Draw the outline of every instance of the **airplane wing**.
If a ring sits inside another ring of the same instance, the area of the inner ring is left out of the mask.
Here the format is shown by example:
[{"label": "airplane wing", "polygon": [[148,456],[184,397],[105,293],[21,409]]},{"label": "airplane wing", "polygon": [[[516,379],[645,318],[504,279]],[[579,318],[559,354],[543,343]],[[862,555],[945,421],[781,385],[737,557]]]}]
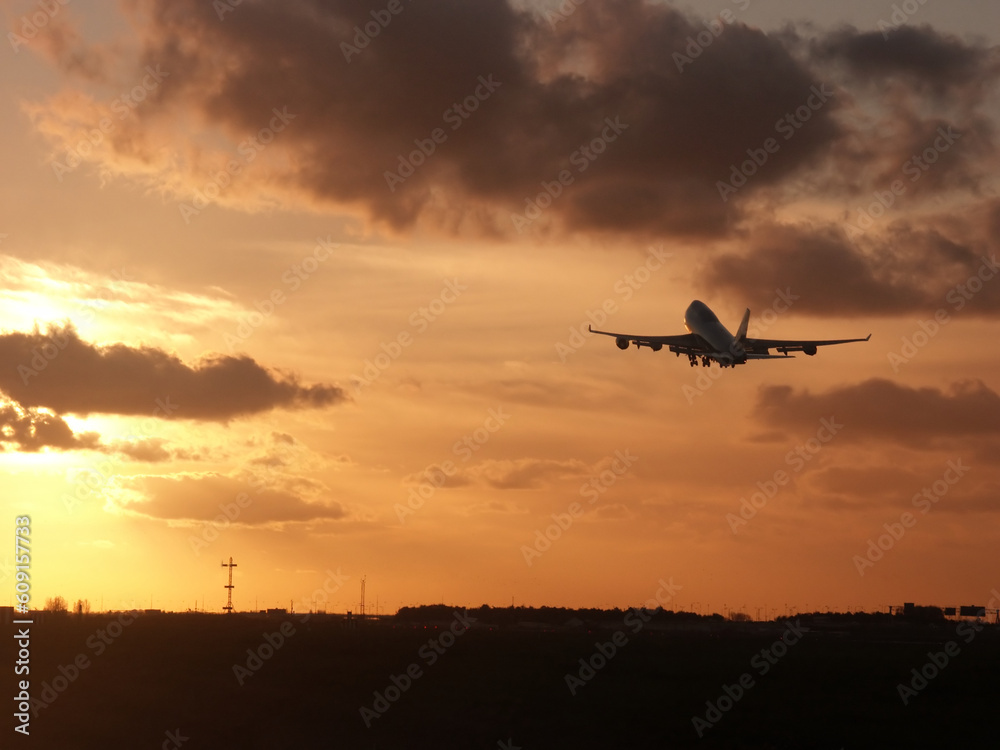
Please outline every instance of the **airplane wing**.
[{"label": "airplane wing", "polygon": [[670,351],[687,354],[697,354],[711,352],[713,348],[699,336],[693,333],[665,336],[648,336],[608,332],[595,330],[591,326],[587,326],[590,332],[614,337],[617,345],[620,349],[626,349],[632,344],[640,348],[645,346],[657,351],[666,346]]},{"label": "airplane wing", "polygon": [[816,354],[817,347],[840,344],[867,341],[871,338],[871,333],[867,337],[863,338],[836,340],[795,340],[763,339],[745,338],[744,349],[748,354],[767,355],[772,348],[785,355],[791,352],[802,352],[810,356]]}]

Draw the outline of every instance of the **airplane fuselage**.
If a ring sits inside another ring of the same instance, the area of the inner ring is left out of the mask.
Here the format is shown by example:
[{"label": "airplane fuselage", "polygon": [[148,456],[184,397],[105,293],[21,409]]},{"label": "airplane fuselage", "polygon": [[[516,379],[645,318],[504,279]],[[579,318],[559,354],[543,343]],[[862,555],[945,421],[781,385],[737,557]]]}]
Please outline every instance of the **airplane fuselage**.
[{"label": "airplane fuselage", "polygon": [[693,300],[684,313],[684,325],[689,332],[699,336],[711,347],[715,350],[715,356],[709,355],[718,361],[733,362],[746,362],[746,355],[739,351],[734,335],[722,324],[714,312],[704,303],[698,300]]}]

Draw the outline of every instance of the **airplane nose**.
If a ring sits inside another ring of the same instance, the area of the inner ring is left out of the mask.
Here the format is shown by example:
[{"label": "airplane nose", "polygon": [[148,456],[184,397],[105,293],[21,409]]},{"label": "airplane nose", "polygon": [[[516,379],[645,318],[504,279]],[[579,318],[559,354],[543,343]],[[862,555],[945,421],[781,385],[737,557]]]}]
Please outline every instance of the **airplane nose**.
[{"label": "airplane nose", "polygon": [[686,309],[684,315],[684,324],[687,329],[691,331],[691,323],[697,318],[700,311],[700,306],[703,307],[703,303],[697,300],[693,300]]}]

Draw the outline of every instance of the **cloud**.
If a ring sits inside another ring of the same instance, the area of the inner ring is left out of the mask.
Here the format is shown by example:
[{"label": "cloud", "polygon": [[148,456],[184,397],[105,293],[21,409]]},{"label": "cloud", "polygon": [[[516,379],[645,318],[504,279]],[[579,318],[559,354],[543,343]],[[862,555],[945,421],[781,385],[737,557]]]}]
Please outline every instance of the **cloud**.
[{"label": "cloud", "polygon": [[487,460],[468,468],[463,475],[472,482],[496,489],[540,489],[548,486],[553,482],[584,476],[588,468],[584,462],[577,460],[563,460],[528,458],[511,460]]},{"label": "cloud", "polygon": [[[854,121],[849,136],[837,144],[831,163],[839,174],[832,174],[822,190],[836,189],[868,199],[874,190],[886,190],[893,180],[901,179],[907,188],[906,201],[913,202],[915,197],[955,189],[977,194],[984,179],[991,181],[996,168],[995,119],[990,106],[1000,71],[1000,60],[991,49],[924,26],[906,25],[886,34],[881,31],[863,31],[847,26],[810,39],[805,45],[813,65],[836,77],[850,94],[849,113]],[[947,143],[937,136],[949,132],[958,143]]]},{"label": "cloud", "polygon": [[526,458],[513,459],[489,459],[458,468],[450,467],[445,468],[437,465],[430,466],[426,470],[404,477],[403,482],[407,484],[430,483],[442,488],[454,488],[474,486],[503,490],[544,489],[557,482],[575,479],[598,473],[612,462],[603,459],[592,467],[578,459],[562,459]]},{"label": "cloud", "polygon": [[[905,469],[895,464],[864,466],[835,466],[822,469],[811,476],[807,502],[812,506],[820,505],[838,512],[854,512],[874,508],[889,508],[898,514],[898,508],[925,507],[919,499],[924,489],[933,489],[935,482],[941,483],[942,473],[953,465],[947,462],[942,465],[922,460]],[[933,506],[933,513],[991,513],[1000,511],[997,490],[1000,486],[991,470],[993,465],[975,461],[956,461],[956,465],[976,470],[969,485],[963,480],[961,490],[954,486],[944,495],[931,495],[940,498]],[[991,474],[984,477],[984,469]]]},{"label": "cloud", "polygon": [[[922,26],[905,25],[888,35],[847,27],[803,37],[792,25],[772,34],[743,24],[735,8],[725,21],[703,19],[651,0],[589,0],[557,23],[507,0],[406,2],[367,43],[359,29],[373,22],[370,7],[343,0],[299,0],[287,3],[242,3],[219,19],[218,5],[191,0],[144,0],[127,12],[142,12],[136,55],[124,59],[118,42],[87,45],[78,32],[53,35],[40,50],[74,83],[48,98],[23,103],[34,125],[54,145],[53,165],[62,164],[104,117],[111,118],[102,139],[78,157],[101,173],[138,181],[198,211],[212,203],[249,211],[278,206],[352,212],[399,232],[423,222],[445,232],[517,236],[526,225],[538,233],[592,231],[720,237],[754,226],[771,206],[805,195],[854,207],[901,177],[905,166],[953,129],[961,138],[907,187],[909,204],[950,191],[979,195],[996,172],[995,117],[990,107],[1000,68],[993,50]],[[777,145],[734,192],[719,189],[770,138]],[[120,105],[137,88],[145,91],[141,100]]]},{"label": "cloud", "polygon": [[980,381],[958,382],[943,390],[930,387],[914,388],[877,377],[858,384],[834,388],[824,393],[812,393],[807,390],[796,391],[790,386],[767,386],[760,389],[753,412],[755,418],[771,425],[789,429],[814,431],[819,418],[829,418],[844,426],[837,434],[837,441],[884,441],[919,449],[935,449],[945,446],[959,445],[978,450],[980,441],[1000,439],[1000,396]]},{"label": "cloud", "polygon": [[1000,270],[994,251],[984,238],[989,222],[982,214],[963,227],[950,226],[947,221],[927,222],[921,228],[902,223],[889,227],[883,236],[861,245],[850,242],[841,227],[829,225],[760,226],[754,233],[746,253],[722,253],[703,264],[703,275],[710,290],[722,293],[731,293],[757,310],[772,307],[777,289],[788,290],[799,298],[794,301],[794,313],[814,315],[898,315],[908,313],[933,314],[935,310],[994,316],[1000,313],[1000,280],[994,280]]},{"label": "cloud", "polygon": [[863,498],[879,497],[884,499],[888,496],[895,499],[902,495],[909,497],[909,489],[914,486],[918,486],[919,478],[915,472],[895,466],[833,466],[820,469],[810,477],[812,487],[820,491]]},{"label": "cloud", "polygon": [[99,434],[93,431],[78,433],[61,417],[42,409],[26,407],[7,399],[0,402],[0,450],[10,450],[32,453],[48,449],[60,451],[92,451],[110,455],[118,455],[137,462],[158,463],[173,459],[190,460],[201,460],[198,452],[181,449],[170,451],[163,446],[169,441],[161,438],[148,438],[128,440],[117,440],[110,443],[103,443]]},{"label": "cloud", "polygon": [[852,27],[844,27],[814,40],[811,45],[813,56],[819,59],[838,60],[844,62],[857,79],[880,82],[887,77],[903,75],[918,92],[935,94],[940,97],[949,96],[966,87],[980,88],[989,79],[996,76],[998,68],[988,49],[971,46],[955,37],[939,32],[928,26],[917,26],[906,24],[886,35],[881,31],[862,32]]},{"label": "cloud", "polygon": [[[688,65],[678,61],[705,25],[670,6],[639,0],[589,0],[559,25],[500,0],[406,3],[377,36],[352,53],[357,28],[372,20],[368,9],[346,0],[300,0],[286,4],[244,3],[220,20],[213,5],[193,0],[152,0],[144,4],[140,57],[119,85],[127,92],[152,69],[162,71],[156,85],[127,117],[115,118],[101,145],[83,156],[110,173],[136,178],[188,203],[233,159],[240,168],[211,199],[239,208],[288,201],[356,210],[396,229],[407,229],[427,215],[454,229],[474,223],[479,231],[512,233],[511,213],[519,213],[565,170],[572,180],[552,202],[543,222],[565,228],[718,235],[741,216],[737,202],[722,202],[715,183],[776,131],[776,121],[804,105],[822,78],[781,39],[740,23],[722,24],[720,36]],[[833,116],[839,105],[835,98],[814,110],[747,190],[773,183],[819,158],[842,133]],[[102,97],[64,92],[26,107],[37,128],[67,150],[101,117],[89,105]],[[272,124],[276,110],[292,117],[267,135],[267,145],[248,140]],[[402,159],[414,170],[400,185],[385,176],[399,171]],[[52,58],[70,75],[63,52],[53,49]],[[65,44],[78,51],[78,39],[66,37]],[[217,148],[221,136],[232,146]]]},{"label": "cloud", "polygon": [[342,504],[319,498],[325,488],[314,483],[296,490],[281,482],[275,482],[268,486],[258,477],[251,474],[229,475],[213,472],[164,475],[142,475],[116,478],[116,488],[108,491],[115,506],[128,512],[166,521],[211,521],[224,514],[226,508],[239,515],[229,519],[234,523],[253,526],[278,523],[306,522],[324,519],[338,520],[347,516]]},{"label": "cloud", "polygon": [[110,450],[125,456],[135,461],[150,463],[163,462],[175,457],[162,446],[168,441],[160,438],[147,438],[133,441],[117,441],[110,446]]},{"label": "cloud", "polygon": [[63,450],[97,449],[101,445],[98,433],[90,432],[77,435],[61,417],[33,408],[26,408],[9,400],[0,404],[0,444],[6,448],[26,452],[37,452],[44,448]]},{"label": "cloud", "polygon": [[340,388],[330,385],[301,385],[294,376],[269,371],[247,356],[210,355],[191,366],[161,349],[146,346],[132,347],[122,343],[99,346],[81,340],[73,327],[51,327],[46,331],[0,333],[0,390],[25,407],[45,407],[59,414],[161,415],[193,420],[222,421],[279,408],[291,409],[320,408],[342,402],[347,398]]}]

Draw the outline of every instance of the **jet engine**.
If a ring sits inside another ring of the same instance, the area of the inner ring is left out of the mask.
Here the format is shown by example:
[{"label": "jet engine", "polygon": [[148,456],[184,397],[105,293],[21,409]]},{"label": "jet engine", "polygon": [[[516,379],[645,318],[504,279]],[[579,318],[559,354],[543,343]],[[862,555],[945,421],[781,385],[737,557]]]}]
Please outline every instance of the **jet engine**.
[{"label": "jet engine", "polygon": [[630,342],[628,338],[622,337],[616,337],[615,343],[619,349],[624,350],[628,349]]},{"label": "jet engine", "polygon": [[811,356],[816,355],[817,351],[817,347],[813,346],[805,346],[802,350],[806,355]]}]

